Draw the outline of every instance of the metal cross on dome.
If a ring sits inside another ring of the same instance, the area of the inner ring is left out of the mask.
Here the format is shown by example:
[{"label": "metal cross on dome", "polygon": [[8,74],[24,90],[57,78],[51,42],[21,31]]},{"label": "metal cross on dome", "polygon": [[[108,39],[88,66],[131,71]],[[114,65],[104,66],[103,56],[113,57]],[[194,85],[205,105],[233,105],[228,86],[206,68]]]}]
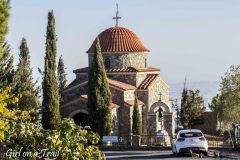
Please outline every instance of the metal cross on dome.
[{"label": "metal cross on dome", "polygon": [[117,11],[116,12],[116,16],[112,18],[115,19],[116,19],[116,23],[115,27],[118,27],[119,26],[118,21],[118,20],[122,18],[118,16],[119,13],[118,8],[118,4],[116,2],[116,7]]}]

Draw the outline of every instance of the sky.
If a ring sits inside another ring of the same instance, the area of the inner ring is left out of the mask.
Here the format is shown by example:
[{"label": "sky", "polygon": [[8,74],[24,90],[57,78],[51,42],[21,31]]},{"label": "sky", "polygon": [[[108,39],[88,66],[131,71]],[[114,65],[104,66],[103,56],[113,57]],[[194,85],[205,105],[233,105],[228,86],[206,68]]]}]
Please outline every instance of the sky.
[{"label": "sky", "polygon": [[150,51],[148,55],[148,65],[154,67],[160,68],[162,77],[169,83],[183,83],[186,74],[190,82],[209,81],[219,81],[232,64],[236,65],[240,63],[240,0],[139,0],[100,0],[102,1],[84,0],[11,0],[11,15],[9,23],[9,31],[7,39],[11,46],[15,59],[15,64],[18,61],[19,47],[22,37],[26,38],[28,42],[33,70],[33,76],[37,79],[41,80],[41,75],[37,72],[37,68],[43,68],[45,52],[45,46],[47,19],[47,14],[49,10],[54,10],[56,22],[57,44],[57,52],[58,56],[63,55],[65,63],[68,81],[70,83],[75,77],[72,71],[78,68],[85,67],[89,64],[86,52],[91,45],[96,36],[106,29],[115,25],[115,21],[111,18],[115,15],[116,8],[114,4],[119,3],[119,14],[122,18],[119,22],[119,26],[127,28],[135,32],[144,44]]}]

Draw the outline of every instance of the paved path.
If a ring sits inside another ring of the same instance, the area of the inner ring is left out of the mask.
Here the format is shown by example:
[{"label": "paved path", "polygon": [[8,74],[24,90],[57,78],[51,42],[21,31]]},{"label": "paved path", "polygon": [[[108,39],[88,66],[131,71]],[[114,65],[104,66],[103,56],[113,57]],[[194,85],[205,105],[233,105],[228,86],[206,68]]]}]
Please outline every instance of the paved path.
[{"label": "paved path", "polygon": [[[134,160],[148,160],[146,159],[155,160],[163,159],[170,160],[184,160],[199,159],[197,158],[193,158],[189,156],[179,157],[175,157],[172,153],[171,151],[105,151],[106,156],[107,160],[125,160],[129,159]],[[214,158],[207,157],[205,158],[201,158],[201,160],[214,160]]]}]

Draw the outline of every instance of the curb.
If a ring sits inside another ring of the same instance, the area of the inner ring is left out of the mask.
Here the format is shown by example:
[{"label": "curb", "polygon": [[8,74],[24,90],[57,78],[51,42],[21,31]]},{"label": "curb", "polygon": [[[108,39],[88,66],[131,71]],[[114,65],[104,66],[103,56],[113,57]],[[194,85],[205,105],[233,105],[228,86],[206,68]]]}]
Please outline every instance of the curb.
[{"label": "curb", "polygon": [[240,154],[239,156],[235,154],[231,153],[233,154],[229,153],[224,152],[226,153],[216,150],[211,150],[208,152],[208,156],[214,158],[222,158],[233,159],[240,160]]}]

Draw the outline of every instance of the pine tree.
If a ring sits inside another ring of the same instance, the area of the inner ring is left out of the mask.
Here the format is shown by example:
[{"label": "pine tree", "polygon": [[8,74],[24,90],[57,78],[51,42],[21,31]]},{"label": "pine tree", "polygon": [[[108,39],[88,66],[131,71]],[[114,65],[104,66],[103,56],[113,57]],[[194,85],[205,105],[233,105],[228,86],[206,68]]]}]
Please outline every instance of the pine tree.
[{"label": "pine tree", "polygon": [[88,81],[88,99],[89,119],[90,125],[91,127],[94,131],[99,133],[101,137],[104,135],[109,135],[111,132],[112,123],[111,106],[112,99],[111,94],[107,80],[107,77],[103,62],[100,45],[99,38],[97,38],[96,48],[92,64],[90,64],[89,76]]},{"label": "pine tree", "polygon": [[18,67],[15,74],[14,79],[15,84],[14,91],[15,94],[20,94],[21,96],[18,103],[18,107],[23,110],[30,110],[33,114],[36,119],[37,117],[37,109],[38,111],[40,105],[39,96],[39,89],[40,88],[36,87],[37,81],[34,82],[34,80],[32,74],[32,70],[30,62],[30,58],[29,49],[27,45],[27,42],[25,38],[22,38],[22,40],[19,49],[20,49],[19,58],[19,62],[17,66]]},{"label": "pine tree", "polygon": [[57,50],[56,45],[56,39],[57,41],[55,30],[55,20],[54,15],[52,10],[48,14],[48,22],[46,36],[46,51],[44,69],[44,74],[42,86],[43,91],[42,114],[42,124],[45,129],[54,129],[59,122],[61,121],[59,109],[59,96],[58,85],[56,75],[56,54]]},{"label": "pine tree", "polygon": [[10,0],[0,0],[0,56],[1,58],[3,53],[3,49],[2,47],[5,41],[5,37],[7,33],[8,29],[8,22],[9,16],[10,4]]},{"label": "pine tree", "polygon": [[200,91],[198,90],[195,91],[191,90],[184,89],[182,95],[181,105],[180,118],[181,123],[185,129],[190,129],[192,128],[194,124],[196,124],[200,117],[203,113],[205,110],[203,98],[204,97],[200,96]]},{"label": "pine tree", "polygon": [[132,119],[132,133],[135,135],[141,135],[142,133],[142,125],[141,116],[139,111],[138,104],[137,94],[135,92],[135,96],[134,105]]},{"label": "pine tree", "polygon": [[14,61],[13,56],[11,53],[10,47],[9,44],[5,43],[4,42],[3,49],[3,53],[1,58],[0,56],[0,88],[3,89],[7,87],[9,87],[13,86],[14,69],[13,62]]},{"label": "pine tree", "polygon": [[67,82],[65,70],[64,59],[63,61],[62,55],[61,55],[58,62],[58,66],[57,70],[58,72],[57,71],[58,75],[58,86],[59,90],[60,102],[64,101],[63,100],[62,93],[64,89],[66,86]]}]

